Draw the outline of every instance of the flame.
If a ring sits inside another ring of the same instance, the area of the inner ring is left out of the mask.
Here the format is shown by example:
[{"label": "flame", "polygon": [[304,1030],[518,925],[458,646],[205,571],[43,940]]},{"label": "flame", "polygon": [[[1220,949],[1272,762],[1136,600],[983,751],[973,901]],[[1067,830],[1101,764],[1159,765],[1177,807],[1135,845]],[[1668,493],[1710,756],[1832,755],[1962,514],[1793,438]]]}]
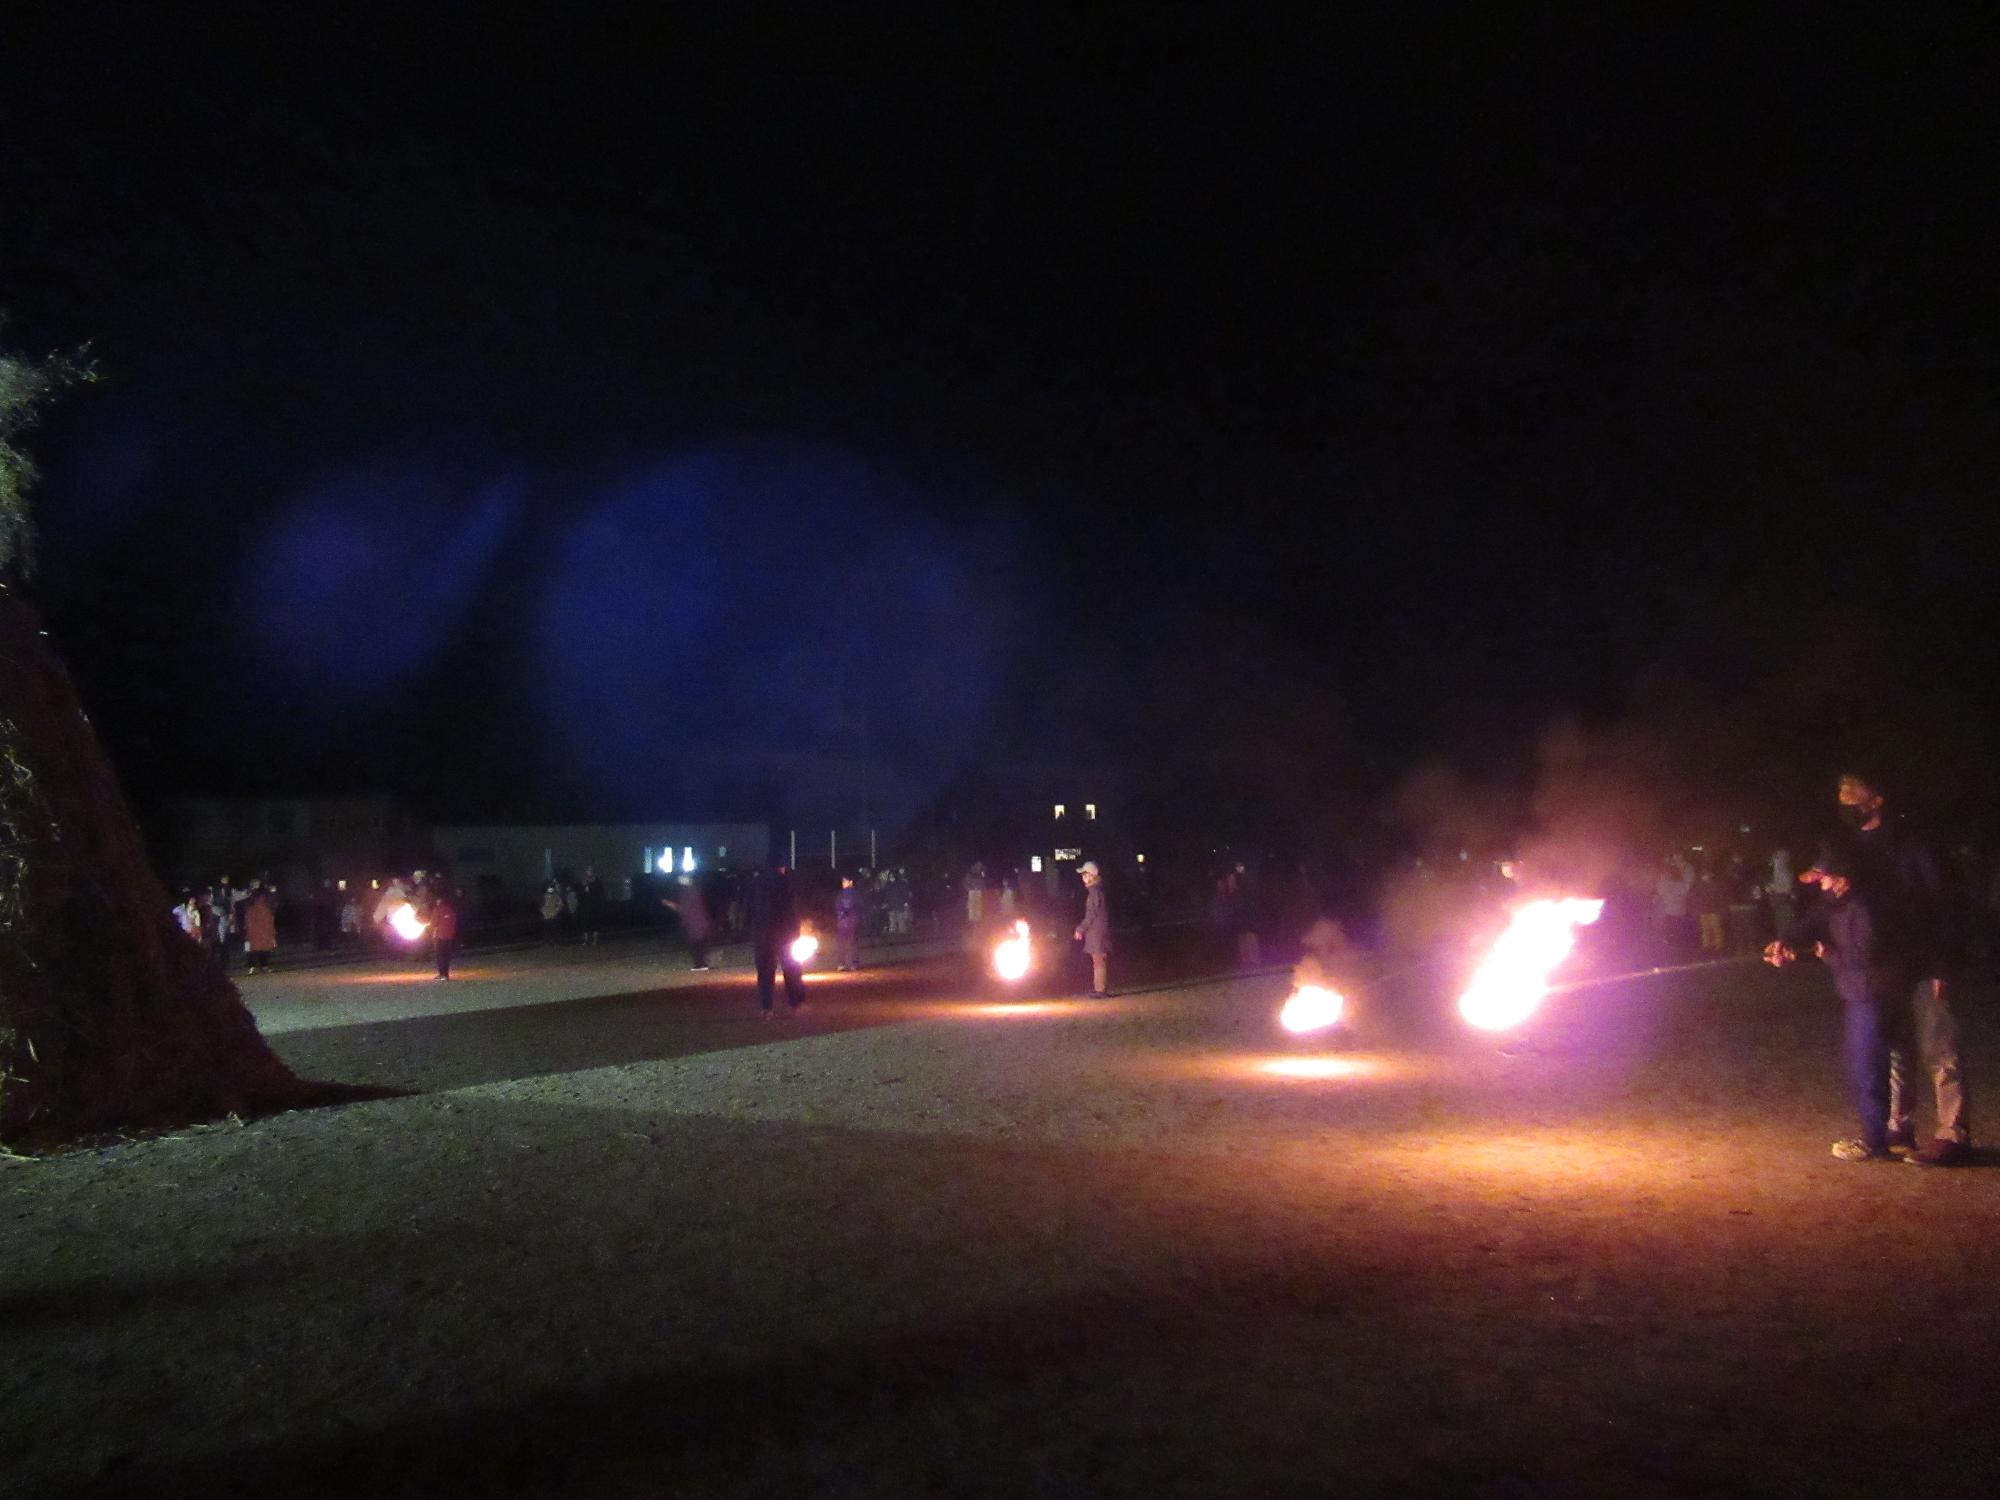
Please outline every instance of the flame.
[{"label": "flame", "polygon": [[1018,919],[1013,923],[1012,934],[995,945],[993,953],[993,968],[999,978],[1011,982],[1021,980],[1029,972],[1032,957],[1029,925],[1026,920]]},{"label": "flame", "polygon": [[1288,1031],[1299,1033],[1321,1030],[1340,1024],[1345,1006],[1345,998],[1340,992],[1320,984],[1304,983],[1296,988],[1281,1011],[1280,1024]]},{"label": "flame", "polygon": [[389,924],[405,942],[416,942],[421,938],[429,925],[419,917],[414,907],[406,901],[395,908],[389,918]]},{"label": "flame", "polygon": [[1576,927],[1596,922],[1605,903],[1596,899],[1563,898],[1535,900],[1519,908],[1474,975],[1458,1004],[1465,1021],[1481,1029],[1502,1030],[1519,1024],[1532,1014],[1548,991],[1550,974],[1573,951]]},{"label": "flame", "polygon": [[813,933],[806,932],[797,937],[790,946],[791,956],[796,962],[802,965],[811,961],[819,950],[819,940]]}]

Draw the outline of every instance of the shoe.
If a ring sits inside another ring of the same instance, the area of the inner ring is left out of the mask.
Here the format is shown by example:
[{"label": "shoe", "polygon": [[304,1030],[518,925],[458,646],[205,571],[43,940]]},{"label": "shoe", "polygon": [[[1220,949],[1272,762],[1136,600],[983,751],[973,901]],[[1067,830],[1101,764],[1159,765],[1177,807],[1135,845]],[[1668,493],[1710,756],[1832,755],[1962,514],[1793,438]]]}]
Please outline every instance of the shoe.
[{"label": "shoe", "polygon": [[1109,999],[1109,991],[1094,990],[1089,993],[1089,998],[1100,1000]]},{"label": "shoe", "polygon": [[1906,1160],[1916,1149],[1914,1137],[1910,1132],[1890,1132],[1886,1140],[1886,1148],[1889,1154]]},{"label": "shoe", "polygon": [[711,967],[707,964],[691,965],[689,972],[709,972]]},{"label": "shoe", "polygon": [[1969,1142],[1963,1142],[1950,1138],[1938,1138],[1907,1156],[1905,1160],[1910,1164],[1929,1167],[1966,1165],[1970,1160],[1972,1154]]},{"label": "shoe", "polygon": [[1860,1139],[1850,1138],[1835,1141],[1831,1147],[1831,1155],[1842,1161],[1853,1162],[1891,1159],[1887,1150],[1876,1150]]}]

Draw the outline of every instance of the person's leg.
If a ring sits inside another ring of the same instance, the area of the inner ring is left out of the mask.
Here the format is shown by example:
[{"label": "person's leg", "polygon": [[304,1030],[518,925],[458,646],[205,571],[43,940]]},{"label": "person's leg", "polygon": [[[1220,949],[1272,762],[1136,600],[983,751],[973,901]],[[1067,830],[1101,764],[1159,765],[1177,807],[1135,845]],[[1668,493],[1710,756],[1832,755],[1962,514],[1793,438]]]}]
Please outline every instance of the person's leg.
[{"label": "person's leg", "polygon": [[1861,1144],[1873,1155],[1886,1154],[1889,1105],[1888,1048],[1884,1038],[1881,1008],[1873,994],[1863,993],[1866,984],[1843,984],[1844,1060],[1851,1103],[1856,1113]]},{"label": "person's leg", "polygon": [[774,982],[778,961],[777,948],[759,942],[755,950],[755,964],[760,1012],[768,1016],[773,1009]]},{"label": "person's leg", "polygon": [[788,1007],[793,1013],[802,1008],[805,1001],[802,967],[797,959],[793,957],[788,947],[781,952],[781,963]]},{"label": "person's leg", "polygon": [[699,970],[708,968],[709,964],[708,956],[709,944],[706,938],[689,938],[691,968]]},{"label": "person's leg", "polygon": [[1964,1146],[1970,1142],[1969,1116],[1960,1058],[1959,1028],[1951,1004],[1953,987],[1949,981],[1932,978],[1918,982],[1913,998],[1913,1016],[1918,1051],[1933,1086],[1936,1109],[1936,1139]]},{"label": "person's leg", "polygon": [[1094,995],[1102,996],[1108,992],[1108,958],[1104,953],[1091,954],[1092,978],[1092,990]]}]

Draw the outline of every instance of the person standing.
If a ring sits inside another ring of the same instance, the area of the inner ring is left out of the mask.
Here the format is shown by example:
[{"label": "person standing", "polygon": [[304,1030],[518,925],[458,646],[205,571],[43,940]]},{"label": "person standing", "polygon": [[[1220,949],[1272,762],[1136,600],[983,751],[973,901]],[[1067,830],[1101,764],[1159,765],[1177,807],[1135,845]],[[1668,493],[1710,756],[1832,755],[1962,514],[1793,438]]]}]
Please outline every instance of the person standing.
[{"label": "person standing", "polygon": [[555,881],[551,880],[545,886],[538,909],[542,920],[543,945],[555,945],[559,940],[559,932],[565,909],[565,905],[561,889]]},{"label": "person standing", "polygon": [[578,894],[578,908],[582,930],[582,942],[586,945],[596,945],[600,939],[605,907],[604,885],[592,866],[586,866]]},{"label": "person standing", "polygon": [[777,972],[782,969],[789,1013],[796,1015],[804,1004],[803,973],[791,945],[800,933],[790,869],[781,865],[773,870],[756,872],[752,877],[746,897],[746,918],[753,949],[761,1018],[768,1020],[773,1014],[774,982]]},{"label": "person standing", "polygon": [[[1879,774],[1851,770],[1840,777],[1837,790],[1840,818],[1851,832],[1861,856],[1879,868],[1881,879],[1893,884],[1911,934],[1913,969],[1908,999],[1918,1058],[1931,1081],[1936,1117],[1933,1141],[1909,1155],[1913,1163],[1926,1166],[1961,1165],[1971,1158],[1970,1115],[1960,1047],[1960,1028],[1951,1004],[1962,966],[1963,914],[1945,880],[1935,850],[1899,819],[1888,816]],[[1912,1136],[1912,1112],[1907,1068],[1895,1057],[1889,1076],[1888,1128],[1892,1137]]]},{"label": "person standing", "polygon": [[181,931],[198,944],[202,943],[203,916],[199,902],[192,891],[184,891],[181,900],[173,909],[173,917]]},{"label": "person standing", "polygon": [[1108,902],[1098,865],[1093,861],[1085,861],[1078,869],[1086,893],[1083,914],[1074,934],[1091,963],[1092,979],[1091,997],[1100,999],[1108,997],[1107,974],[1111,944]]},{"label": "person standing", "polygon": [[268,892],[260,881],[254,882],[242,915],[246,957],[246,973],[271,972],[277,946],[276,915]]},{"label": "person standing", "polygon": [[712,924],[704,894],[692,875],[682,874],[678,879],[675,896],[661,899],[662,906],[677,913],[688,945],[691,972],[706,972],[710,970],[709,958]]},{"label": "person standing", "polygon": [[1791,941],[1772,940],[1763,951],[1767,962],[1780,967],[1810,951],[1828,963],[1843,1007],[1843,1059],[1850,1099],[1857,1116],[1859,1136],[1835,1140],[1830,1151],[1838,1159],[1851,1162],[1891,1159],[1891,1056],[1902,1045],[1909,1017],[1902,1003],[1910,979],[1910,932],[1903,922],[1893,885],[1877,862],[1858,858],[1849,848],[1831,847],[1799,878],[1819,885],[1824,896],[1816,908],[1800,922]]},{"label": "person standing", "polygon": [[458,937],[458,910],[452,893],[441,883],[430,906],[429,927],[434,951],[437,980],[448,981],[451,977],[450,968],[456,949]]},{"label": "person standing", "polygon": [[231,946],[239,929],[237,908],[238,897],[228,877],[224,875],[212,890],[209,906],[210,929],[217,963],[226,974],[229,970]]},{"label": "person standing", "polygon": [[836,962],[840,972],[857,972],[860,968],[860,938],[864,912],[864,898],[853,877],[843,874],[835,900]]},{"label": "person standing", "polygon": [[984,899],[987,881],[987,871],[982,861],[975,860],[966,873],[964,891],[967,926],[976,927],[983,921]]},{"label": "person standing", "polygon": [[1685,957],[1692,946],[1689,903],[1694,884],[1694,871],[1683,857],[1675,855],[1666,862],[1655,887],[1655,907],[1657,930],[1662,947],[1673,958]]}]

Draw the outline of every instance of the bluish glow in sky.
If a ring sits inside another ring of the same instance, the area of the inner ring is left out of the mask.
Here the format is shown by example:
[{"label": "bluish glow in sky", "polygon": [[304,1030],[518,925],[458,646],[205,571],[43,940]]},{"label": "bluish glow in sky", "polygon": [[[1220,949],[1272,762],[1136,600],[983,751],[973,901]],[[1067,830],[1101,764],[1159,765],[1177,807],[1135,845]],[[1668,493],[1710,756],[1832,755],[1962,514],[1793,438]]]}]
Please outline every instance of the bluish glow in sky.
[{"label": "bluish glow in sky", "polygon": [[662,782],[673,758],[772,748],[871,759],[898,766],[948,763],[976,732],[1004,664],[1012,570],[1004,550],[920,519],[905,493],[846,456],[822,451],[769,448],[709,452],[663,461],[605,486],[558,540],[541,605],[532,679],[559,762],[574,765],[594,788],[626,798]]},{"label": "bluish glow in sky", "polygon": [[346,698],[363,697],[403,684],[436,659],[483,582],[518,512],[524,487],[518,477],[490,481],[469,491],[440,477],[410,472],[348,474],[323,482],[286,509],[254,548],[247,583],[252,606],[242,623],[266,664]]}]

